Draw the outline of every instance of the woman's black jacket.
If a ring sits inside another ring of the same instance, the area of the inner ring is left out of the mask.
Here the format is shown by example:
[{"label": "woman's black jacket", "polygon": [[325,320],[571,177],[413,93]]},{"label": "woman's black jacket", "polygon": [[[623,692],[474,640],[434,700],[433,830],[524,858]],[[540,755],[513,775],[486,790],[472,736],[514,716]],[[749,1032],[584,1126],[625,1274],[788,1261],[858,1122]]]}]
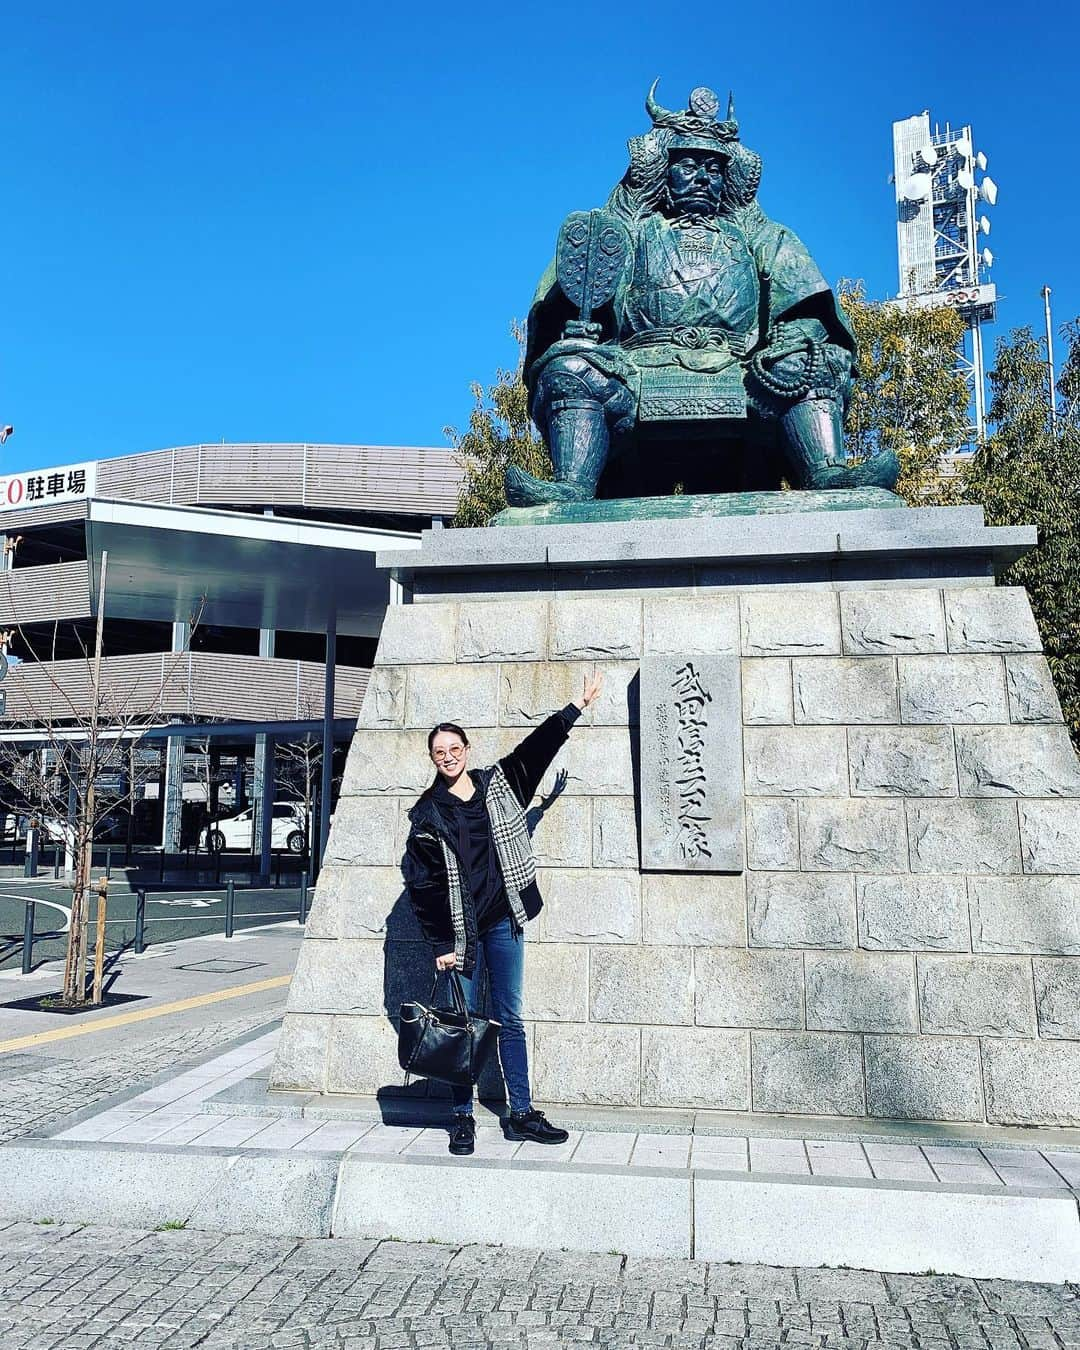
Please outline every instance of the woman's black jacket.
[{"label": "woman's black jacket", "polygon": [[[419,925],[438,957],[455,951],[457,940],[451,916],[447,870],[440,840],[445,842],[461,866],[457,831],[440,808],[436,794],[429,787],[410,811],[410,828],[403,867],[406,885]],[[528,807],[547,768],[567,738],[581,711],[575,704],[569,704],[536,727],[512,752],[498,761],[510,787],[523,809]],[[465,929],[465,956],[461,973],[469,976],[476,965],[476,916],[467,885],[463,885],[463,905]],[[535,918],[542,906],[542,898],[534,881],[520,893],[527,919]],[[494,767],[468,771],[478,791],[486,796]]]}]

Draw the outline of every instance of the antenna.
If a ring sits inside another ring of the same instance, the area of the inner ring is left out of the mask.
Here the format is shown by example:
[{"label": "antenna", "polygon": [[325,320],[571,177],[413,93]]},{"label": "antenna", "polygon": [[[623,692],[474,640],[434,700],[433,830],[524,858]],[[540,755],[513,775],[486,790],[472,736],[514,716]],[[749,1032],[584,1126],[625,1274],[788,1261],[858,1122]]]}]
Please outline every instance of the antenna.
[{"label": "antenna", "polygon": [[984,176],[979,184],[975,174],[984,175],[988,157],[981,151],[975,155],[972,127],[932,122],[929,110],[893,123],[893,140],[900,303],[918,309],[948,304],[963,318],[966,331],[957,353],[957,368],[967,381],[971,399],[970,449],[985,436],[985,378],[981,324],[995,319],[997,287],[986,277],[995,257],[980,237],[990,233],[990,219],[979,211],[980,202],[993,207],[999,190],[993,180]]}]

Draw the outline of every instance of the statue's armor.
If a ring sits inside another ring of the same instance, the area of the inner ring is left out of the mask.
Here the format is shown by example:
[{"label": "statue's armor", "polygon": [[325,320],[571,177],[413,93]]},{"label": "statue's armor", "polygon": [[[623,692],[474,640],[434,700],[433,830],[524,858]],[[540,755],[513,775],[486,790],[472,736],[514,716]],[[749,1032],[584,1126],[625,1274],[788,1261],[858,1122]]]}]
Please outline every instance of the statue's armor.
[{"label": "statue's armor", "polygon": [[731,222],[721,219],[672,222],[657,213],[645,218],[636,234],[632,274],[628,285],[615,297],[616,338],[625,345],[634,338],[662,328],[692,327],[718,330],[736,341],[731,345],[744,352],[756,343],[760,296],[758,269],[742,232]]}]

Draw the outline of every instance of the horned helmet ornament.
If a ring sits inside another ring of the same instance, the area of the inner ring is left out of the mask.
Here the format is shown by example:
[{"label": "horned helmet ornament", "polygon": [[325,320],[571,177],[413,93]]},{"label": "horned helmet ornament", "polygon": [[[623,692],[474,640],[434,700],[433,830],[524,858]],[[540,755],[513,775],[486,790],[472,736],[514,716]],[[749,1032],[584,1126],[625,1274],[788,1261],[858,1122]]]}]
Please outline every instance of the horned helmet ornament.
[{"label": "horned helmet ornament", "polygon": [[721,208],[727,215],[753,208],[761,174],[761,157],[740,142],[733,95],[729,94],[726,120],[716,121],[720,101],[713,90],[701,85],[691,92],[686,109],[675,111],[665,108],[656,100],[657,78],[648,91],[644,105],[652,123],[651,130],[627,141],[630,163],[626,174],[609,198],[608,207],[630,222],[657,209],[663,196],[670,153],[686,149],[715,152],[725,159],[724,187]]}]

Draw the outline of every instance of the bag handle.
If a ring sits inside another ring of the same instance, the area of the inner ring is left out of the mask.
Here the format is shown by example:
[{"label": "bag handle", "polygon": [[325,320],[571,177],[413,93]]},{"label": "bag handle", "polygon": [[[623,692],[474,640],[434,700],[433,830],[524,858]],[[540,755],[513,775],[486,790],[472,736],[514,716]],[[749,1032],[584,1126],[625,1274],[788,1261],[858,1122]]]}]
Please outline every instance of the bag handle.
[{"label": "bag handle", "polygon": [[[460,977],[455,968],[449,968],[446,972],[455,1010],[465,1018],[469,1018],[469,1011]],[[439,977],[442,972],[437,970],[433,983],[430,998],[433,1002],[437,988]]]}]

